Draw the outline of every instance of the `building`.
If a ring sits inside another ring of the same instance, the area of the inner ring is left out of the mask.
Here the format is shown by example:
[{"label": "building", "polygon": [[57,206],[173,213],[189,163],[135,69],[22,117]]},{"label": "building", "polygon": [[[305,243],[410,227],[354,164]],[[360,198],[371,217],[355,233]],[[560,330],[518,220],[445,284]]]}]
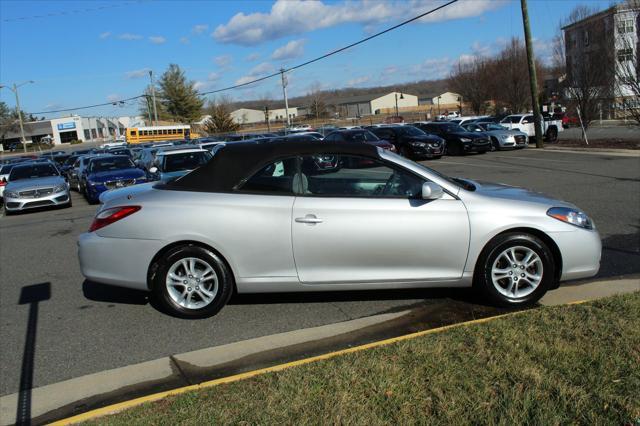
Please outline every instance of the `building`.
[{"label": "building", "polygon": [[[640,69],[638,54],[640,35],[640,3],[616,5],[562,28],[565,40],[566,76],[567,85],[574,90],[567,91],[566,96],[571,98],[571,92],[578,90],[599,90],[599,107],[603,116],[611,118],[625,115],[625,109],[631,107],[640,108],[638,93],[633,91],[627,80],[637,82]],[[583,82],[582,87],[577,87]]]},{"label": "building", "polygon": [[[44,138],[50,138],[56,146],[73,141],[101,141],[114,139],[124,134],[127,127],[135,127],[144,125],[143,117],[90,117],[70,116],[68,117],[29,122],[24,123],[25,140],[29,143],[37,143]],[[5,133],[2,142],[8,144],[22,141],[19,127]]]},{"label": "building", "polygon": [[[249,124],[265,123],[265,111],[263,110],[245,108],[241,108],[231,112],[230,114],[235,123],[242,125]],[[277,109],[269,109],[269,121],[272,122],[278,121],[282,122],[286,121],[286,112],[285,108],[281,108]],[[288,111],[290,119],[295,119],[298,115],[298,107],[289,107]]]},{"label": "building", "polygon": [[418,106],[418,98],[417,96],[399,92],[393,92],[389,93],[377,93],[333,99],[329,104],[334,106],[338,115],[342,117],[355,118],[370,115],[385,113],[385,111],[398,108],[398,110],[407,109]]}]

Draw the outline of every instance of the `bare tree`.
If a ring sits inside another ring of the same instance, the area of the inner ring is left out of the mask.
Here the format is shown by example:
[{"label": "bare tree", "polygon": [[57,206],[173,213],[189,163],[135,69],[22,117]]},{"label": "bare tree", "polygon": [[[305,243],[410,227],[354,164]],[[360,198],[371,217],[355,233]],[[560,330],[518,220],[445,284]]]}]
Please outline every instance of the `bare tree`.
[{"label": "bare tree", "polygon": [[469,61],[459,61],[454,67],[448,80],[451,90],[461,95],[465,101],[471,104],[471,107],[475,114],[479,115],[486,107],[486,103],[491,97],[489,86],[486,84],[489,76],[491,60],[480,57],[475,57]]},{"label": "bare tree", "polygon": [[[638,41],[638,46],[634,46],[632,34],[625,32],[619,35],[616,58],[614,58],[615,64],[615,81],[614,88],[615,96],[620,99],[625,113],[629,115],[640,125],[640,65],[638,51],[640,47],[640,41]],[[636,8],[640,7],[640,0],[627,0],[626,5],[631,8]],[[640,23],[640,17],[637,22]]]},{"label": "bare tree", "polygon": [[[532,104],[531,99],[531,94],[528,81],[528,67],[526,49],[522,40],[513,37],[509,42],[499,53],[491,65],[490,77],[487,82],[489,86],[493,98],[496,102],[504,105],[513,113],[519,113],[530,109]],[[539,70],[540,66],[538,62],[536,66]]]},{"label": "bare tree", "polygon": [[206,114],[210,116],[204,123],[204,130],[210,134],[216,134],[232,132],[238,130],[239,126],[230,115],[232,101],[227,97],[223,96],[219,98],[210,99],[205,109]]},{"label": "bare tree", "polygon": [[325,98],[325,94],[322,90],[320,83],[317,82],[311,85],[310,90],[307,96],[309,100],[309,107],[310,115],[317,120],[327,116],[328,112]]}]

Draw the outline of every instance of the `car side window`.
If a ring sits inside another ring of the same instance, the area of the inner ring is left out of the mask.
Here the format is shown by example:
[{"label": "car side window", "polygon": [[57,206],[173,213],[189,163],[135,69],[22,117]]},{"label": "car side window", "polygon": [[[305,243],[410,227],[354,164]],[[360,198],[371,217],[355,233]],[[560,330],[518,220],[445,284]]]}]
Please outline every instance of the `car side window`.
[{"label": "car side window", "polygon": [[533,122],[533,116],[525,116],[522,122],[524,124],[534,123]]},{"label": "car side window", "polygon": [[269,163],[248,179],[244,183],[240,185],[239,191],[244,192],[269,194],[278,195],[293,195],[293,191],[294,179],[297,173],[297,157],[279,160]]},{"label": "car side window", "polygon": [[397,198],[421,198],[423,179],[407,171],[397,168],[393,168],[378,160],[366,157],[347,155],[322,154],[306,156],[302,159],[300,175],[300,185],[294,188],[299,195],[331,197]]}]

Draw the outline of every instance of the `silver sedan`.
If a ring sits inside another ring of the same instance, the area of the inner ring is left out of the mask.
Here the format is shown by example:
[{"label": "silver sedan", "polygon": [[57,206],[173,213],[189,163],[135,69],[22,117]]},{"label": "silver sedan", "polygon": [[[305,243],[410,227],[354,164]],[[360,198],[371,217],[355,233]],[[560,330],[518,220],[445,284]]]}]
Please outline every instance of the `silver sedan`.
[{"label": "silver sedan", "polygon": [[34,208],[52,206],[66,206],[70,207],[72,203],[67,183],[53,164],[48,162],[35,162],[33,163],[21,163],[14,166],[11,171],[4,192],[4,200],[5,214],[9,215],[13,213]]},{"label": "silver sedan", "polygon": [[474,122],[462,125],[465,129],[471,132],[482,132],[488,135],[491,141],[491,150],[493,151],[507,149],[526,148],[528,145],[528,138],[527,134],[518,130],[511,130],[499,124],[491,122]]},{"label": "silver sedan", "polygon": [[601,240],[591,219],[576,206],[522,189],[449,177],[397,155],[366,144],[308,143],[277,143],[236,143],[221,147],[207,164],[176,180],[167,183],[139,185],[102,194],[100,208],[89,231],[79,236],[79,259],[83,275],[91,281],[150,291],[165,309],[180,317],[199,318],[215,315],[234,293],[320,291],[433,287],[475,287],[492,303],[503,306],[530,306],[561,281],[594,276],[600,267]]}]

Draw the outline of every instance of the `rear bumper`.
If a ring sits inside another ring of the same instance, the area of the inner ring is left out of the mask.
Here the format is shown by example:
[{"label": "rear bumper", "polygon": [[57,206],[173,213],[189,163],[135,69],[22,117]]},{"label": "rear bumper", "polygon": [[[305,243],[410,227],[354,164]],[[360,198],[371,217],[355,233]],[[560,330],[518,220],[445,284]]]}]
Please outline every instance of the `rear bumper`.
[{"label": "rear bumper", "polygon": [[65,190],[60,192],[37,198],[5,198],[4,200],[5,210],[13,212],[22,211],[36,208],[60,206],[69,204],[71,199],[70,198],[69,190]]},{"label": "rear bumper", "polygon": [[602,244],[599,234],[596,230],[590,230],[576,229],[575,231],[569,232],[552,232],[548,234],[558,246],[562,259],[562,273],[559,281],[571,280],[592,277],[598,273],[600,266]]},{"label": "rear bumper", "polygon": [[147,283],[147,276],[148,268],[153,258],[163,246],[162,241],[156,240],[131,239],[102,237],[93,232],[81,234],[78,239],[78,256],[82,274],[89,280],[101,283],[141,290],[149,290]]}]

